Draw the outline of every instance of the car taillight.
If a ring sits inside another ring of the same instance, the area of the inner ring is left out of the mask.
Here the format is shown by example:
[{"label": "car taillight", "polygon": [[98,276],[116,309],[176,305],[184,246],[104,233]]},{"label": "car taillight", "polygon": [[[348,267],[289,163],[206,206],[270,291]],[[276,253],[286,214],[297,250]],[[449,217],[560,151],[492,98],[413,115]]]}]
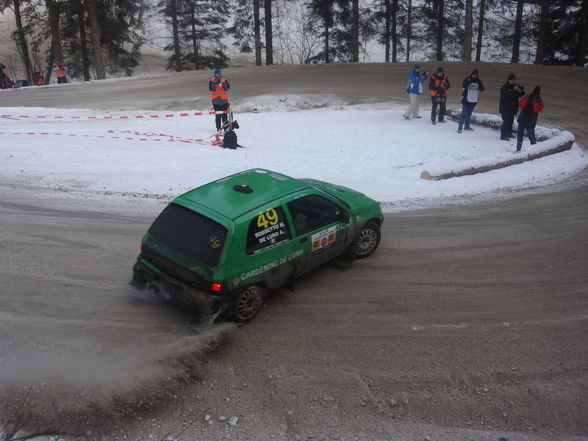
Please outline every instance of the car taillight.
[{"label": "car taillight", "polygon": [[222,291],[223,287],[222,283],[212,283],[211,286],[212,291],[217,292],[218,292]]}]

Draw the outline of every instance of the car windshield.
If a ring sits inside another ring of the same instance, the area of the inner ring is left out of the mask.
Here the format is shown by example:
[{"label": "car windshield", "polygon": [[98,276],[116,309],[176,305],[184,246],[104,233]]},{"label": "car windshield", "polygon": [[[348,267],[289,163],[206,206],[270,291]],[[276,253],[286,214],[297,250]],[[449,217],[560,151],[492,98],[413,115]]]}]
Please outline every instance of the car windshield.
[{"label": "car windshield", "polygon": [[196,212],[171,202],[157,218],[149,229],[149,233],[162,243],[171,248],[210,266],[217,266],[225,243],[227,231],[222,225]]}]

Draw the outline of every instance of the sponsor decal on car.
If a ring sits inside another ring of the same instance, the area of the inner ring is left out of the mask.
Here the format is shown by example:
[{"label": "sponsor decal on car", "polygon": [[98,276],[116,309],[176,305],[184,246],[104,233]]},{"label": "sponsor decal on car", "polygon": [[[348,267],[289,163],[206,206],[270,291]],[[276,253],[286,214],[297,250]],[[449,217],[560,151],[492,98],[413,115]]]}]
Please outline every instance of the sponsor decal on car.
[{"label": "sponsor decal on car", "polygon": [[312,235],[311,238],[312,249],[311,253],[312,255],[317,254],[335,245],[336,239],[336,233],[339,227],[333,226],[329,228],[321,231]]},{"label": "sponsor decal on car", "polygon": [[240,274],[241,281],[260,275],[268,271],[286,263],[291,260],[297,258],[303,254],[303,250],[298,250],[291,253],[286,256],[280,258],[254,269],[244,273]]}]

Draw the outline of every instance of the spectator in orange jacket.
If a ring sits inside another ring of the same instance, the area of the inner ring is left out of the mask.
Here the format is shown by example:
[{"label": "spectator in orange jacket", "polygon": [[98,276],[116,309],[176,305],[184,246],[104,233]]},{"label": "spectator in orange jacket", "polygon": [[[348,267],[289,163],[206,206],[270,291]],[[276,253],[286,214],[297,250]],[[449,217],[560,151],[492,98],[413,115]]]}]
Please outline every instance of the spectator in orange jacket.
[{"label": "spectator in orange jacket", "polygon": [[[229,103],[228,90],[230,89],[230,85],[227,79],[222,77],[221,73],[221,69],[218,68],[214,70],[214,76],[209,82],[209,90],[211,93],[211,99],[213,107],[215,111],[227,111],[229,107]],[[217,114],[215,120],[217,132],[222,132],[222,127],[227,124],[227,114]]]},{"label": "spectator in orange jacket", "polygon": [[517,131],[517,143],[516,152],[520,152],[522,145],[525,130],[532,146],[537,143],[534,130],[538,119],[538,114],[544,109],[544,103],[540,96],[541,88],[537,85],[531,94],[523,97],[519,101],[519,107],[521,110],[517,120],[518,124]]},{"label": "spectator in orange jacket", "polygon": [[65,68],[63,64],[59,63],[55,63],[53,67],[53,73],[56,77],[59,84],[67,83],[67,77]]}]

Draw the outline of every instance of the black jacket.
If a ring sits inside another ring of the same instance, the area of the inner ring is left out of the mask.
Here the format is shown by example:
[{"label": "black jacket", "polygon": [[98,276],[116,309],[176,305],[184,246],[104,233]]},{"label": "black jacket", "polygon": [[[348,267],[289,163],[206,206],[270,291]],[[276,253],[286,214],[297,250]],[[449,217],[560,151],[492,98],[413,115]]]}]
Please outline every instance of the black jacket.
[{"label": "black jacket", "polygon": [[461,99],[462,104],[477,104],[477,101],[471,101],[473,102],[468,101],[468,92],[471,84],[477,84],[477,88],[478,92],[483,92],[485,89],[483,83],[479,77],[475,78],[469,76],[463,81],[463,85],[462,100]]},{"label": "black jacket", "polygon": [[500,96],[499,112],[502,114],[510,114],[515,115],[518,109],[518,99],[525,94],[520,90],[514,90],[514,85],[509,84],[508,81],[501,87]]}]

